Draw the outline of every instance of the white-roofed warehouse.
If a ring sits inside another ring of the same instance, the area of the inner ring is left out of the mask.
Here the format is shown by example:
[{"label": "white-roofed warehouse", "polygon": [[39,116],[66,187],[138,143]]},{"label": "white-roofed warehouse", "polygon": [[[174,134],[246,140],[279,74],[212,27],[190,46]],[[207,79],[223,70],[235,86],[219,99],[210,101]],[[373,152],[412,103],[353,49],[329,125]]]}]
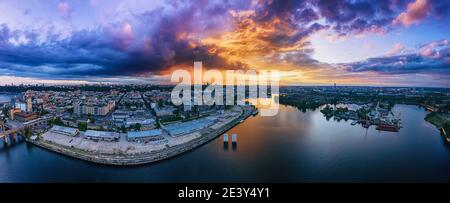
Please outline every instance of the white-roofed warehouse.
[{"label": "white-roofed warehouse", "polygon": [[162,135],[162,130],[158,129],[156,129],[152,130],[142,131],[128,132],[127,136],[127,140],[131,142],[131,141],[140,142],[146,142],[159,140],[164,139]]},{"label": "white-roofed warehouse", "polygon": [[74,136],[78,135],[79,131],[78,129],[74,128],[65,127],[56,125],[55,125],[48,131],[52,133],[59,134],[69,136]]},{"label": "white-roofed warehouse", "polygon": [[101,131],[87,130],[84,134],[85,137],[89,139],[99,141],[99,140],[108,141],[118,141],[120,137],[118,133],[106,131]]}]

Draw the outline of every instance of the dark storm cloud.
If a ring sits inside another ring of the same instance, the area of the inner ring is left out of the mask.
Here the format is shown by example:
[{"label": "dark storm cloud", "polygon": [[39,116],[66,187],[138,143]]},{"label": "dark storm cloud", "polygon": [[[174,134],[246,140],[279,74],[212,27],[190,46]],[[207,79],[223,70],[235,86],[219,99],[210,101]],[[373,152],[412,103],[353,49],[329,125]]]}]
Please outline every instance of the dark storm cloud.
[{"label": "dark storm cloud", "polygon": [[[190,67],[195,60],[202,60],[205,67],[222,68],[247,68],[246,64],[228,61],[220,55],[221,48],[212,44],[206,45],[201,43],[200,38],[218,34],[229,29],[236,32],[240,29],[248,29],[249,25],[240,21],[236,27],[228,24],[235,23],[229,14],[231,10],[243,11],[248,9],[256,11],[249,18],[256,27],[273,28],[273,31],[260,34],[257,39],[264,42],[256,51],[262,53],[275,52],[267,60],[303,65],[315,66],[321,63],[311,58],[313,52],[307,38],[320,30],[331,29],[341,35],[370,32],[385,32],[391,30],[392,22],[399,13],[404,11],[408,3],[413,2],[406,0],[381,0],[377,1],[355,0],[313,0],[309,1],[289,0],[258,1],[258,5],[252,5],[252,1],[199,1],[167,1],[174,10],[166,11],[164,7],[151,11],[136,13],[131,21],[112,22],[93,28],[72,31],[68,37],[62,37],[57,34],[47,34],[45,42],[40,42],[39,37],[41,33],[34,31],[11,30],[7,25],[0,25],[0,73],[19,76],[64,77],[111,76],[135,76],[161,73],[175,66]],[[376,58],[348,65],[348,71],[374,71],[386,73],[398,73],[424,70],[429,66],[434,66],[437,71],[449,64],[444,57],[438,60],[418,54],[399,57]],[[430,12],[437,17],[448,15],[449,2],[432,0]]]},{"label": "dark storm cloud", "polygon": [[[225,20],[228,10],[232,5],[212,3],[208,1],[196,1],[191,4],[172,2],[178,10],[170,16],[159,11],[142,13],[135,16],[138,20],[132,23],[116,23],[109,26],[100,26],[94,29],[74,31],[68,38],[60,39],[59,35],[49,35],[44,43],[39,43],[34,39],[39,33],[16,31],[11,31],[6,24],[0,26],[0,68],[5,73],[15,75],[42,75],[71,77],[86,76],[135,76],[150,73],[158,73],[164,71],[173,66],[178,65],[188,68],[197,60],[203,61],[205,67],[216,68],[246,68],[245,64],[229,62],[215,53],[209,52],[213,47],[203,45],[191,35],[204,32],[210,32],[220,29],[220,22]],[[10,39],[18,39],[24,35],[29,42],[16,44],[10,43]],[[151,21],[152,26],[147,26]]]}]

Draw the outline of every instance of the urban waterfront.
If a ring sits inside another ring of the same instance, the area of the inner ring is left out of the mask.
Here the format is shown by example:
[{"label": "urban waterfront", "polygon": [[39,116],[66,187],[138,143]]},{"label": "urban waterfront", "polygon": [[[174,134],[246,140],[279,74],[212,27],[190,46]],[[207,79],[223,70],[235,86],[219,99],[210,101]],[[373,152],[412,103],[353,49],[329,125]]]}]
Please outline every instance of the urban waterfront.
[{"label": "urban waterfront", "polygon": [[319,110],[302,112],[291,106],[281,106],[279,114],[274,117],[251,117],[227,132],[238,134],[238,141],[236,146],[231,145],[225,146],[221,137],[191,151],[170,159],[146,165],[123,167],[101,165],[67,157],[35,146],[22,141],[6,146],[2,143],[0,147],[0,182],[7,182],[398,182],[441,182],[450,181],[450,148],[437,128],[423,119],[427,113],[422,107],[408,105],[395,105],[392,112],[401,115],[403,128],[398,132],[377,131],[373,125],[368,130],[359,125],[352,126],[350,121],[327,120]]}]

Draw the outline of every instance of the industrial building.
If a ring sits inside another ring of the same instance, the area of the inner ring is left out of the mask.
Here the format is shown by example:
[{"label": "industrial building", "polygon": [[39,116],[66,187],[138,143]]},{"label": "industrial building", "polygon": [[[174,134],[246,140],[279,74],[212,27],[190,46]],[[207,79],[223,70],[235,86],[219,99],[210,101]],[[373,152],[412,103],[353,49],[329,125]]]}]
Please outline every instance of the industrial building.
[{"label": "industrial building", "polygon": [[101,131],[87,130],[84,134],[85,138],[90,139],[96,141],[118,141],[120,137],[118,133],[113,132]]},{"label": "industrial building", "polygon": [[125,123],[125,127],[129,127],[136,124],[142,124],[140,125],[145,126],[154,125],[155,124],[155,120],[150,118],[149,119],[135,118],[130,118],[128,119],[127,119]]},{"label": "industrial building", "polygon": [[14,114],[14,119],[21,122],[27,122],[33,120],[37,118],[37,114],[35,113],[23,112],[19,112]]},{"label": "industrial building", "polygon": [[211,125],[215,122],[217,118],[215,117],[206,117],[208,118],[203,118],[190,121],[172,124],[168,125],[164,127],[171,136],[178,136],[188,134],[202,129],[207,127]]},{"label": "industrial building", "polygon": [[52,133],[59,134],[69,136],[75,136],[79,134],[79,130],[75,128],[72,128],[60,126],[55,125],[48,131]]},{"label": "industrial building", "polygon": [[132,132],[128,132],[127,136],[127,140],[130,142],[147,142],[160,140],[164,139],[162,135],[162,130],[158,129],[153,129],[155,130],[140,131]]}]

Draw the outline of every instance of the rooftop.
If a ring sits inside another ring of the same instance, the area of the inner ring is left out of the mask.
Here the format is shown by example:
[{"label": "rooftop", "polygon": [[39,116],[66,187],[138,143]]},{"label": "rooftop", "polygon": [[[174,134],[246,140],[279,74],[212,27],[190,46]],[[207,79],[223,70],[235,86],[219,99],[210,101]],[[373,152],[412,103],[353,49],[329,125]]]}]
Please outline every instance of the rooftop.
[{"label": "rooftop", "polygon": [[76,135],[78,133],[78,129],[74,128],[65,127],[61,126],[54,125],[50,130],[52,132],[60,134],[65,134]]},{"label": "rooftop", "polygon": [[158,136],[162,134],[162,131],[159,129],[156,129],[152,130],[142,131],[128,132],[127,137],[133,139],[131,138],[136,138],[151,137]]},{"label": "rooftop", "polygon": [[205,117],[207,118],[203,118],[190,121],[173,124],[167,125],[166,128],[169,132],[171,135],[175,135],[186,134],[194,131],[199,130],[213,124],[216,119],[216,117]]},{"label": "rooftop", "polygon": [[114,132],[102,131],[87,130],[84,134],[86,136],[90,137],[107,138],[118,138],[119,136],[118,134]]}]

